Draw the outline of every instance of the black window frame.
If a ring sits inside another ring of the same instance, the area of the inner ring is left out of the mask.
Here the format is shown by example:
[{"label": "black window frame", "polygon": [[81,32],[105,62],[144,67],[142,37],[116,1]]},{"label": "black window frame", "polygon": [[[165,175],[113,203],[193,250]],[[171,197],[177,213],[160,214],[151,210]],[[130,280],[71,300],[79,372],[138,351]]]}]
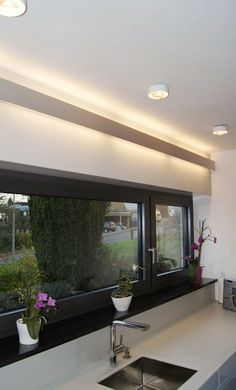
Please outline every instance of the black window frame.
[{"label": "black window frame", "polygon": [[[151,197],[158,196],[158,202],[162,202],[166,204],[169,202],[174,205],[186,207],[187,212],[186,223],[186,245],[190,254],[190,241],[193,235],[193,230],[192,226],[193,216],[192,194],[180,191],[170,190],[142,185],[137,186],[132,183],[108,183],[70,178],[60,176],[60,172],[55,175],[23,172],[22,171],[4,170],[0,170],[0,192],[52,196],[58,196],[89,199],[132,202],[133,203],[141,203],[142,217],[139,221],[139,230],[142,236],[142,245],[140,249],[144,260],[144,280],[134,282],[134,293],[137,297],[162,288],[183,283],[186,279],[186,267],[178,272],[172,272],[167,275],[159,276],[158,285],[152,285],[152,278],[151,259],[148,250],[150,246],[152,224],[150,223],[152,210],[151,201]],[[77,316],[78,314],[87,313],[100,308],[111,305],[110,295],[115,286],[112,286],[74,296],[63,298],[59,300],[59,305],[61,309],[56,315],[50,318],[50,321],[55,322]],[[1,331],[0,338],[16,333],[15,324],[15,320],[19,317],[20,309],[0,314],[0,321]]]},{"label": "black window frame", "polygon": [[157,200],[159,205],[170,205],[174,206],[183,207],[185,213],[185,217],[183,226],[184,242],[184,268],[174,270],[166,273],[160,274],[158,276],[152,278],[152,284],[153,290],[163,289],[163,288],[180,284],[186,282],[187,258],[190,256],[191,252],[190,246],[192,241],[193,233],[193,204],[192,197],[186,194],[159,192],[155,192],[150,194],[150,204],[151,214],[154,218],[150,218],[150,223],[151,225],[150,229],[151,235],[151,239],[150,241],[153,245],[153,233],[151,233],[155,231],[155,221],[154,217],[155,213],[155,205]]}]

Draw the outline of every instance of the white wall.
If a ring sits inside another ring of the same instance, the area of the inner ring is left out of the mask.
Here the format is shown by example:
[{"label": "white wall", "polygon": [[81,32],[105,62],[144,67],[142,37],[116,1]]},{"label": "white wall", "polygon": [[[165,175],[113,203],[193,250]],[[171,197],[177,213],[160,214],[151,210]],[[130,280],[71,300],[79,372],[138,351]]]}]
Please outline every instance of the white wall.
[{"label": "white wall", "polygon": [[2,102],[0,102],[1,133],[0,152],[0,160],[4,162],[23,164],[40,167],[122,180],[194,192],[210,194],[210,171],[198,166],[115,138],[50,117]]},{"label": "white wall", "polygon": [[235,180],[236,162],[236,149],[229,151],[213,153],[212,158],[216,163],[216,170],[212,175],[212,196],[202,196],[194,198],[195,227],[199,221],[207,217],[207,223],[212,229],[213,234],[217,237],[217,243],[206,242],[203,247],[202,262],[205,267],[204,272],[204,276],[215,277],[220,277],[221,273],[225,274],[226,278],[231,278],[236,280],[236,252],[235,248],[236,240],[236,184]]}]

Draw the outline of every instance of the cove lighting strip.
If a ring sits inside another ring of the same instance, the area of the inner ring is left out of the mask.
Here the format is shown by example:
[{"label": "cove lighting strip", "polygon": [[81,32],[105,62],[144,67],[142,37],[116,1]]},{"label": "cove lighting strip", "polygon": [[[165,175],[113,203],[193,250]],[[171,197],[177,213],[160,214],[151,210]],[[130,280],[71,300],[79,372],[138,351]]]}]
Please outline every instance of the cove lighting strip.
[{"label": "cove lighting strip", "polygon": [[92,129],[111,136],[151,149],[182,160],[190,162],[211,170],[215,170],[215,162],[207,158],[165,141],[114,121],[88,111],[78,107],[42,93],[5,79],[0,78],[0,100],[57,118],[69,122],[88,128]]}]

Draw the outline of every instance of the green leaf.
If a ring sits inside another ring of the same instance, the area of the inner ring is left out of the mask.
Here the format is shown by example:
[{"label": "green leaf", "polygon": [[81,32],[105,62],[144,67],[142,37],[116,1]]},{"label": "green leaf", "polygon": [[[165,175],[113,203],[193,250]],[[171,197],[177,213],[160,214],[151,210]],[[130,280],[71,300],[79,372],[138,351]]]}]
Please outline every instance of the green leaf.
[{"label": "green leaf", "polygon": [[29,334],[34,340],[38,338],[39,337],[39,333],[41,325],[41,321],[39,319],[25,318],[24,319],[24,323],[26,323]]}]

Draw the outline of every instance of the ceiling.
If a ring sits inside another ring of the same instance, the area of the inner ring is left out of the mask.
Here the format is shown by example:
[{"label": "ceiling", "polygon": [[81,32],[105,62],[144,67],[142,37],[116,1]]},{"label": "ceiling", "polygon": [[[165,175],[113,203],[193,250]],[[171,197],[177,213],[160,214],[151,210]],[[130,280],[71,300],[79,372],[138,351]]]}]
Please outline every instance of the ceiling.
[{"label": "ceiling", "polygon": [[[24,16],[17,18],[0,17],[0,68],[4,68],[61,91],[77,99],[78,105],[89,107],[96,112],[142,131],[204,153],[236,148],[236,117],[235,113],[236,91],[236,30],[235,26],[236,0],[120,0],[116,2],[109,0],[28,0],[28,11]],[[147,98],[147,90],[150,84],[159,83],[168,83],[170,94],[167,100],[154,101]],[[214,125],[223,123],[229,126],[230,133],[222,137],[213,136],[211,132]]]}]

